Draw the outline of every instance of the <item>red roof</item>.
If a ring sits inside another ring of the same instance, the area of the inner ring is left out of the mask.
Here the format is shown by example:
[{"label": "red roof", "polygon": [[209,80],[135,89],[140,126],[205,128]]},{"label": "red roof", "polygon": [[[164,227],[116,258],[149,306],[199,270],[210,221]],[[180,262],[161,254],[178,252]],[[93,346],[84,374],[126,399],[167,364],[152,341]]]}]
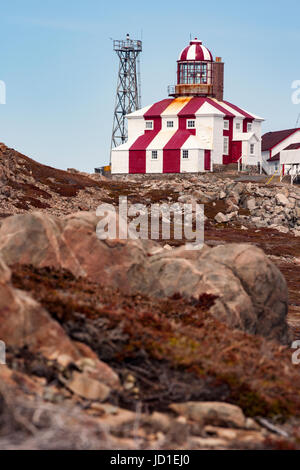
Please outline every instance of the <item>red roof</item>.
[{"label": "red roof", "polygon": [[196,40],[191,41],[189,45],[181,52],[179,57],[179,61],[213,61],[213,57],[212,54],[209,49],[208,49],[203,45],[201,41],[196,38],[194,39]]},{"label": "red roof", "polygon": [[295,150],[300,148],[300,143],[292,143],[294,144],[291,144],[287,147],[283,150]]},{"label": "red roof", "polygon": [[290,136],[299,130],[300,130],[300,128],[293,128],[295,129],[291,129],[273,132],[269,132],[263,135],[262,138],[262,151],[266,151],[270,150]]},{"label": "red roof", "polygon": [[280,153],[277,153],[277,154],[267,160],[268,162],[279,161],[280,159]]},{"label": "red roof", "polygon": [[[300,149],[300,143],[294,143],[292,144],[291,144],[283,150],[293,150]],[[268,162],[279,161],[280,159],[280,153],[277,153],[277,154],[267,160]]]}]

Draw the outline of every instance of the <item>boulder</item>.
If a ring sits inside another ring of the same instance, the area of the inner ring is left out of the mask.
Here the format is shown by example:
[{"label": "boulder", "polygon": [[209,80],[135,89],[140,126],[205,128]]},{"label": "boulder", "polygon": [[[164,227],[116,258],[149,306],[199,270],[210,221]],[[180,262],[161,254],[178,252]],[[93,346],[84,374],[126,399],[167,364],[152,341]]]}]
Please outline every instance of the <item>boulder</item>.
[{"label": "boulder", "polygon": [[224,214],[221,212],[220,212],[214,217],[216,218],[214,218],[217,223],[227,223],[228,221],[228,216]]},{"label": "boulder", "polygon": [[255,198],[251,198],[246,201],[246,208],[251,211],[255,210],[256,206],[256,202]]},{"label": "boulder", "polygon": [[186,403],[170,405],[170,408],[178,414],[185,417],[190,420],[198,422],[204,425],[209,425],[229,427],[240,428],[244,428],[246,424],[246,419],[241,409],[237,406],[221,402],[188,402]]},{"label": "boulder", "polygon": [[126,289],[127,281],[127,272],[132,265],[142,263],[145,255],[144,246],[153,246],[154,243],[145,241],[116,239],[112,240],[99,240],[96,231],[97,225],[101,218],[90,212],[80,212],[71,215],[62,220],[50,215],[38,212],[33,212],[10,217],[4,220],[0,228],[0,253],[8,266],[17,263],[30,264],[36,267],[48,267],[63,268],[71,272],[76,277],[87,277],[92,281],[108,285],[123,285]]},{"label": "boulder", "polygon": [[252,334],[257,334],[286,343],[290,340],[286,318],[288,310],[288,294],[286,281],[278,269],[259,248],[245,244],[229,244],[192,252],[179,248],[150,257],[143,265],[133,267],[129,274],[129,278],[132,290],[159,297],[168,297],[177,293],[190,298],[198,298],[203,294],[211,294],[217,297],[214,304],[210,309],[211,313],[218,319],[233,328],[237,328]]},{"label": "boulder", "polygon": [[[230,326],[253,334],[257,334],[286,343],[289,339],[286,320],[288,299],[286,282],[280,272],[264,254],[260,249],[250,245],[239,245],[235,244],[191,251],[180,248],[171,250],[153,251],[158,245],[151,241],[133,240],[98,240],[96,232],[97,224],[99,220],[95,214],[82,212],[68,216],[64,219],[58,219],[52,216],[35,212],[5,219],[0,228],[0,253],[7,264],[22,263],[39,267],[50,266],[67,269],[77,276],[84,276],[92,281],[118,288],[130,293],[141,292],[149,296],[166,297],[179,293],[188,298],[197,298],[203,294],[211,294],[217,297],[211,313],[217,318]],[[18,324],[22,323],[24,316],[29,314],[30,322],[26,321],[26,330],[30,337],[31,325],[39,330],[39,336],[34,336],[42,348],[44,339],[49,349],[47,334],[47,313],[26,294],[21,292],[13,293],[7,288],[0,302],[17,312],[12,322],[3,323],[12,336],[16,335],[16,342],[21,340],[19,331],[15,331],[14,321]],[[50,333],[50,339],[62,334],[58,324]],[[5,267],[1,269],[4,277],[9,275]],[[220,213],[227,221],[229,216]],[[149,256],[150,251],[157,254]]]},{"label": "boulder", "polygon": [[287,197],[283,194],[281,193],[277,193],[275,197],[276,201],[277,204],[282,206],[286,206],[289,205],[289,201]]}]

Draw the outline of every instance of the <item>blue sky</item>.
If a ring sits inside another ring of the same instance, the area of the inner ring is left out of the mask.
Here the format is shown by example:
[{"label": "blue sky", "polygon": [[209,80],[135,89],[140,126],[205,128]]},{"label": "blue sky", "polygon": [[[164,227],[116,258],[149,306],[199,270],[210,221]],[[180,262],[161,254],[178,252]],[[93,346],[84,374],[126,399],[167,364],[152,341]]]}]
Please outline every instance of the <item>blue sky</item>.
[{"label": "blue sky", "polygon": [[112,50],[111,38],[123,39],[128,31],[134,39],[143,37],[142,72],[142,104],[147,105],[166,97],[168,85],[175,83],[176,62],[179,52],[188,44],[190,35],[199,37],[215,56],[221,56],[225,62],[225,99],[266,118],[264,131],[294,127],[300,107],[291,102],[291,85],[294,80],[300,80],[299,52],[300,38],[300,0],[273,1],[269,0],[254,0],[247,2],[241,0],[211,1],[153,0],[149,2],[132,0],[107,2],[95,0],[0,0],[1,12],[0,44],[1,48],[0,79],[7,84],[7,104],[0,106],[0,141],[43,163],[60,168],[74,167],[87,172],[109,161],[109,154],[118,62]]}]

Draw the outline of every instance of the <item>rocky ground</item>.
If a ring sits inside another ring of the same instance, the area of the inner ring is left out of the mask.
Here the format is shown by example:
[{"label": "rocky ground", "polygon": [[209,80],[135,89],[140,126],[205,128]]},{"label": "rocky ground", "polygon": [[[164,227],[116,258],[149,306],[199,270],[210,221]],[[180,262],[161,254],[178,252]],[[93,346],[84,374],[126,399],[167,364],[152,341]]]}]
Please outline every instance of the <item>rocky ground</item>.
[{"label": "rocky ground", "polygon": [[[265,179],[243,178],[233,170],[225,173],[167,178],[125,177],[112,180],[71,170],[66,172],[46,167],[2,145],[0,152],[0,339],[6,343],[6,365],[0,365],[0,449],[55,449],[300,449],[300,389],[299,366],[292,364],[292,341],[300,337],[300,296],[299,292],[300,264],[300,188],[283,183],[266,184]],[[99,240],[95,234],[99,217],[94,212],[102,202],[118,205],[120,195],[128,197],[128,204],[175,203],[178,211],[184,203],[205,204],[205,247],[200,251],[187,251],[171,232],[169,240]]]}]

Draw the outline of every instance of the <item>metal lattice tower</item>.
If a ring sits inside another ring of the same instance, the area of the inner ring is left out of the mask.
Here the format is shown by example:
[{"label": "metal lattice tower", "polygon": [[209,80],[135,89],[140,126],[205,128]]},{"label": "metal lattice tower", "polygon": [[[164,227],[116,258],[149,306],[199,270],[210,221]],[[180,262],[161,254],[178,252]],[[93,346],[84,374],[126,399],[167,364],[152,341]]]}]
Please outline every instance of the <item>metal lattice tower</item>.
[{"label": "metal lattice tower", "polygon": [[140,72],[140,54],[142,51],[142,41],[130,39],[129,33],[127,35],[126,40],[115,40],[113,43],[114,50],[117,54],[119,58],[119,66],[118,81],[113,126],[111,148],[113,148],[125,142],[128,137],[128,133],[126,115],[133,112],[141,107],[141,95]]}]

